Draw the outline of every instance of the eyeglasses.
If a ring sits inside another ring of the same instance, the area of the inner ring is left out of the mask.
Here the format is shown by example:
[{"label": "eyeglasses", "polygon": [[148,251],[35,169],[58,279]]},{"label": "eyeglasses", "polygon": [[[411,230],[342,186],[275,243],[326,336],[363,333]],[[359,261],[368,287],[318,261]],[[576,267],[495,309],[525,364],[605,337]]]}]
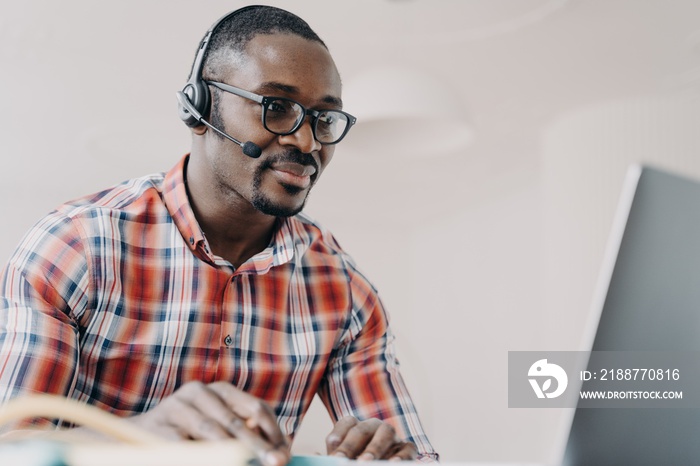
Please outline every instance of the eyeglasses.
[{"label": "eyeglasses", "polygon": [[221,82],[205,81],[206,83],[222,90],[259,103],[262,107],[262,123],[267,130],[278,135],[288,135],[293,133],[301,127],[307,115],[312,116],[311,125],[315,139],[324,145],[332,145],[341,141],[356,122],[356,118],[346,112],[338,110],[317,110],[307,109],[299,103],[288,98],[263,96]]}]

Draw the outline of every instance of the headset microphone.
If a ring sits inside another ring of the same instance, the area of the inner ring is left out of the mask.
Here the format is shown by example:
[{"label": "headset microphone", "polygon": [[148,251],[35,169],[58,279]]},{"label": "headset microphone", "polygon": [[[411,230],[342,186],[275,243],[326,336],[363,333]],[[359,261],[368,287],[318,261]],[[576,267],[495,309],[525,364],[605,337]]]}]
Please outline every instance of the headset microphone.
[{"label": "headset microphone", "polygon": [[202,116],[194,107],[187,96],[183,91],[177,91],[176,96],[182,110],[188,113],[198,121],[222,136],[237,144],[241,147],[244,154],[252,158],[256,158],[260,157],[262,151],[260,147],[254,143],[250,141],[243,143],[221,130],[213,126],[207,121]]}]

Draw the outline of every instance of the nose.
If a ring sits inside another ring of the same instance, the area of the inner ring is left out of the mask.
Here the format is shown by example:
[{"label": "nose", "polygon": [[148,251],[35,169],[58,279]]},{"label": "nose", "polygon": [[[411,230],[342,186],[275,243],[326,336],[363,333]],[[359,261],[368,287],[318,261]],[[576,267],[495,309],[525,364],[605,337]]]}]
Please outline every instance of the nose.
[{"label": "nose", "polygon": [[321,143],[317,141],[313,134],[312,123],[312,118],[307,117],[299,128],[294,133],[282,136],[279,136],[279,140],[280,144],[296,146],[302,153],[310,153],[320,151],[322,147]]}]

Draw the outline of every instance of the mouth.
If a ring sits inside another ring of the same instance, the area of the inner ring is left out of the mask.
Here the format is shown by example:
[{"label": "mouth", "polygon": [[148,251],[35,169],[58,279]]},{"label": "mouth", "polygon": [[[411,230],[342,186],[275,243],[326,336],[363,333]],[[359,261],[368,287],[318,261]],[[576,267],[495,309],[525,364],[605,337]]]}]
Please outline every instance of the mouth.
[{"label": "mouth", "polygon": [[270,168],[277,178],[280,183],[293,186],[302,189],[308,188],[311,184],[313,175],[315,175],[317,171],[315,167],[311,165],[306,165],[294,162],[285,161],[273,163]]}]

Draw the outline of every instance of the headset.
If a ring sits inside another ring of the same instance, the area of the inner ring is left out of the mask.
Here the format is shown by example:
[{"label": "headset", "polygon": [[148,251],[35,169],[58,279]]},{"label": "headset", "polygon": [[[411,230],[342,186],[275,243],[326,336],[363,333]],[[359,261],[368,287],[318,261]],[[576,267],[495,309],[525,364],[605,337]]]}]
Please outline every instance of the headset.
[{"label": "headset", "polygon": [[176,92],[179,117],[188,127],[193,128],[204,125],[242,147],[243,153],[248,156],[254,158],[260,157],[262,151],[260,147],[250,141],[243,143],[210,124],[203,116],[209,114],[211,106],[211,94],[208,86],[202,77],[204,62],[211,38],[221,23],[232,17],[250,9],[259,8],[261,5],[251,5],[233,11],[222,17],[209,29],[200,43],[192,68],[190,76],[188,81],[181,91]]}]

